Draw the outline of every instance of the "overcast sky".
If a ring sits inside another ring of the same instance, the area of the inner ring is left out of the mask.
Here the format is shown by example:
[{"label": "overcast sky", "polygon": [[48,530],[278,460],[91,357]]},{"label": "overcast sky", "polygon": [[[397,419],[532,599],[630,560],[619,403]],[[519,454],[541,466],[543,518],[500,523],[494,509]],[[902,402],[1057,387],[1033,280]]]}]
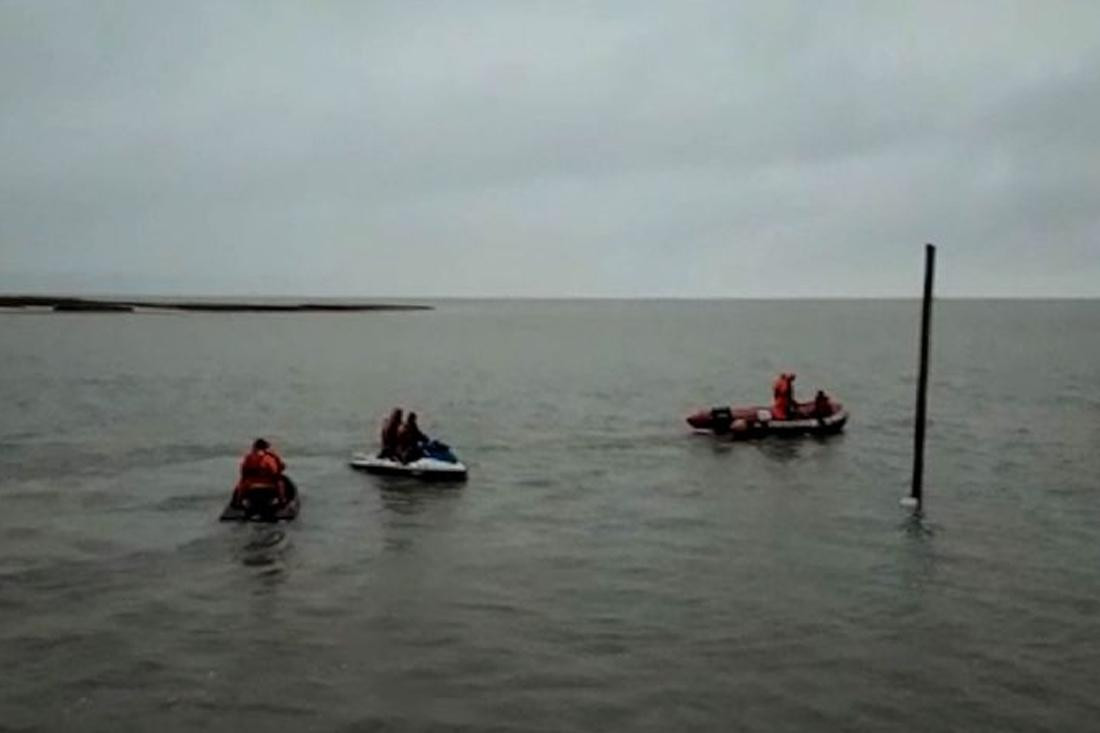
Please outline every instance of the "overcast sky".
[{"label": "overcast sky", "polygon": [[1100,296],[1100,2],[818,2],[567,2],[81,2],[0,0],[0,291],[39,292],[384,296],[869,296],[919,293],[924,241],[940,244],[939,292],[945,295]]}]

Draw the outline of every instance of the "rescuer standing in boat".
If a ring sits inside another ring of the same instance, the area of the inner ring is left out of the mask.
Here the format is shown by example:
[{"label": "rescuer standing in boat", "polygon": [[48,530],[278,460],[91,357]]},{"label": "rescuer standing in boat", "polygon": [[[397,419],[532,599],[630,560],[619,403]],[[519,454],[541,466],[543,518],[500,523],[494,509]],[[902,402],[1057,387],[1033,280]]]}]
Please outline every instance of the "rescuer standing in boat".
[{"label": "rescuer standing in boat", "polygon": [[791,406],[794,404],[793,382],[796,376],[794,373],[781,373],[777,378],[773,384],[773,405],[772,412],[775,419],[784,420],[788,419]]}]

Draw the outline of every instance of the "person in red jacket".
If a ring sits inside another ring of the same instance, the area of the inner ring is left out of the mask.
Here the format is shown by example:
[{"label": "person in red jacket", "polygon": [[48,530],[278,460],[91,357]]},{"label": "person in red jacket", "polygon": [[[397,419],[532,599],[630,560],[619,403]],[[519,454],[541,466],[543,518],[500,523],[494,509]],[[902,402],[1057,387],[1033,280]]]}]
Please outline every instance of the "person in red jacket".
[{"label": "person in red jacket", "polygon": [[284,462],[265,439],[259,438],[254,441],[251,451],[242,459],[240,466],[240,478],[235,491],[235,504],[249,491],[258,488],[276,488],[281,503],[286,501],[286,483],[283,474],[286,467]]},{"label": "person in red jacket", "polygon": [[773,405],[772,412],[775,419],[784,420],[789,419],[791,408],[795,406],[793,389],[794,373],[781,373],[773,384]]}]

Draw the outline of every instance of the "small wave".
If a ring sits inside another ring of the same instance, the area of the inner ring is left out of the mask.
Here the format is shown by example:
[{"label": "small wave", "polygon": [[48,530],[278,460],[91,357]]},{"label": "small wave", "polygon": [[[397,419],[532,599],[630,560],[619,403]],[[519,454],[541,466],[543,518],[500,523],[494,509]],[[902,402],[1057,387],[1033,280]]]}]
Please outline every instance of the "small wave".
[{"label": "small wave", "polygon": [[244,548],[247,551],[252,551],[271,548],[283,542],[286,538],[285,531],[274,529],[266,532],[260,536],[255,538],[247,543]]}]

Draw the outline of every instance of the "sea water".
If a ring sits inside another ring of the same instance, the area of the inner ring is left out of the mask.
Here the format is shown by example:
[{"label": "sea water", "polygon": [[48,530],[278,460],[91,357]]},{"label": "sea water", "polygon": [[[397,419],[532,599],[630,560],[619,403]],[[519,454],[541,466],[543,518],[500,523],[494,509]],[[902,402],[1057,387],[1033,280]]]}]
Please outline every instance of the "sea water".
[{"label": "sea water", "polygon": [[[0,331],[0,730],[514,730],[519,731],[1096,730],[1100,696],[1100,302],[939,301],[934,315],[924,522],[915,526],[899,503],[910,482],[919,304],[913,301],[752,302],[442,301],[431,312],[338,314],[1,314]],[[777,372],[795,370],[800,398],[824,388],[852,411],[848,430],[836,438],[732,443],[691,435],[682,418],[702,406],[767,402]],[[471,470],[465,486],[450,488],[358,475],[345,465],[351,452],[374,447],[381,419],[397,405],[418,411],[425,432],[450,444]],[[218,523],[242,454],[262,434],[283,454],[304,498],[298,521],[277,527]]]}]

